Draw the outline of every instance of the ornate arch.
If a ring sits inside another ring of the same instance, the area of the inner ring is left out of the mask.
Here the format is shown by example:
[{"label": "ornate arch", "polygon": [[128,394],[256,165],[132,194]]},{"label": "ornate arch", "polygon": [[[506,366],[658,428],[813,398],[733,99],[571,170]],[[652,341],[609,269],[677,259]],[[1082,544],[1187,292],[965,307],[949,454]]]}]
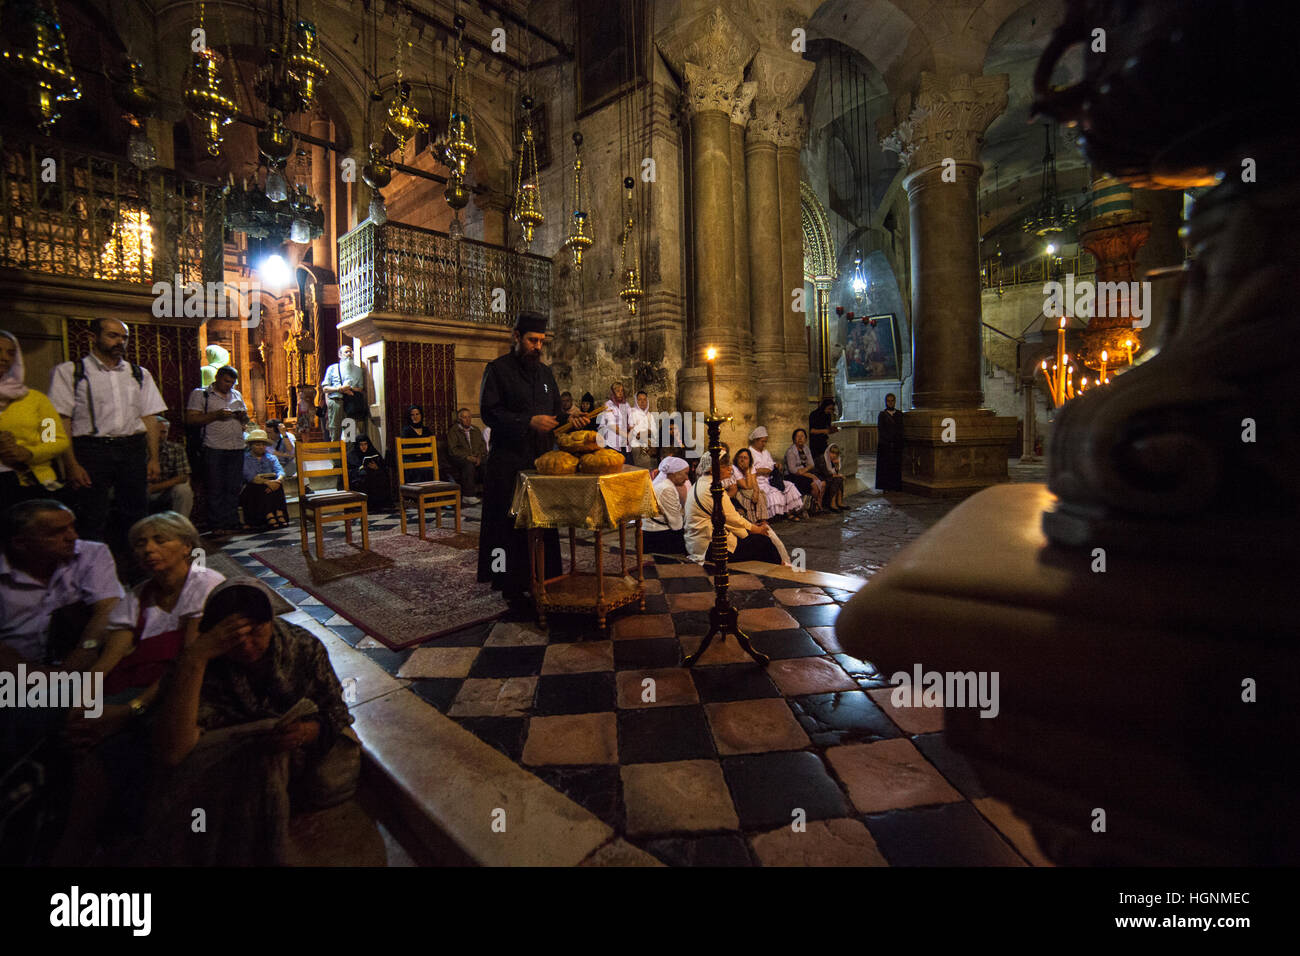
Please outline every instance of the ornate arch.
[{"label": "ornate arch", "polygon": [[800,180],[801,204],[801,220],[804,256],[803,269],[806,281],[831,280],[837,277],[836,254],[827,213],[823,205],[807,182]]}]

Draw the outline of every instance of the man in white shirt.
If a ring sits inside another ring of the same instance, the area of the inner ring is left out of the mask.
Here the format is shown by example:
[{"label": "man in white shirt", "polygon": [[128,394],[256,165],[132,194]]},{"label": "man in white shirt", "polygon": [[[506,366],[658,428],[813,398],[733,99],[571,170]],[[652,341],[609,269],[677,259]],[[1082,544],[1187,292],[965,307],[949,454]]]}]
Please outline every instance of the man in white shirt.
[{"label": "man in white shirt", "polygon": [[642,390],[637,392],[635,405],[628,409],[628,424],[629,446],[631,454],[631,463],[640,467],[650,468],[653,464],[653,459],[649,451],[653,429],[653,420],[648,408],[649,403],[647,391]]},{"label": "man in white shirt", "polygon": [[684,514],[686,494],[689,490],[689,465],[681,458],[670,456],[660,461],[657,474],[652,484],[661,515],[645,520],[643,537],[644,547],[647,552],[660,554],[681,555],[686,554],[684,534]]},{"label": "man in white shirt", "polygon": [[365,434],[369,408],[366,396],[364,370],[354,362],[352,346],[344,344],[338,350],[339,361],[328,368],[322,382],[321,388],[325,395],[328,409],[328,426],[331,440],[337,441],[342,437],[343,421],[350,419],[354,421],[353,438]]},{"label": "man in white shirt", "polygon": [[596,420],[598,434],[604,446],[624,453],[625,460],[631,463],[631,456],[629,452],[629,418],[630,406],[626,403],[625,388],[621,382],[616,382],[611,385],[609,398]]},{"label": "man in white shirt", "polygon": [[[93,339],[89,356],[57,365],[52,374],[48,395],[73,441],[62,458],[72,503],[83,538],[104,541],[109,514],[119,519],[111,540],[120,552],[125,550],[125,531],[148,512],[148,482],[159,477],[159,425],[154,417],[166,411],[167,407],[148,370],[124,359],[130,332],[125,323],[112,319],[92,320]],[[115,506],[109,507],[110,492]]]},{"label": "man in white shirt", "polygon": [[213,534],[232,533],[239,530],[238,501],[243,482],[243,466],[245,446],[244,427],[249,418],[242,396],[233,386],[238,380],[238,372],[230,366],[222,366],[210,387],[194,389],[187,402],[186,423],[192,426],[203,426],[203,452],[208,523]]}]

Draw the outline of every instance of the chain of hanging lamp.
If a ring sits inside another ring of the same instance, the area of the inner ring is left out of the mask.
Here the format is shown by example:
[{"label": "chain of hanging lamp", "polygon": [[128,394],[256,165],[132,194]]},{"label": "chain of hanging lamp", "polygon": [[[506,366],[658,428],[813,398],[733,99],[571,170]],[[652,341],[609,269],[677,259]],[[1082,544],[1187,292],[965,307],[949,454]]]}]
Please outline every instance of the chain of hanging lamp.
[{"label": "chain of hanging lamp", "polygon": [[454,238],[463,238],[463,227],[460,220],[460,212],[468,203],[470,191],[467,181],[469,160],[477,153],[476,136],[473,115],[466,93],[468,86],[463,39],[466,19],[457,13],[453,21],[457,32],[454,56],[454,70],[450,78],[447,137],[443,158],[450,172],[444,195],[448,204],[455,212],[448,232]]}]

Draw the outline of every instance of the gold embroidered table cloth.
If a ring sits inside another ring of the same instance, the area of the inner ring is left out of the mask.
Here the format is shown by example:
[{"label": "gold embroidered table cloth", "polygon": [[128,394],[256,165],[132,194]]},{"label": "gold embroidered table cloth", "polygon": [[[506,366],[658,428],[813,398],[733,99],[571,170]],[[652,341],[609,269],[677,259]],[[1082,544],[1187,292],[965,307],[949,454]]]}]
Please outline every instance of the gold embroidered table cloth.
[{"label": "gold embroidered table cloth", "polygon": [[648,469],[625,465],[622,472],[603,475],[542,475],[534,471],[523,472],[518,476],[511,511],[516,517],[516,528],[522,529],[567,527],[602,530],[612,530],[633,519],[654,517],[660,514]]}]

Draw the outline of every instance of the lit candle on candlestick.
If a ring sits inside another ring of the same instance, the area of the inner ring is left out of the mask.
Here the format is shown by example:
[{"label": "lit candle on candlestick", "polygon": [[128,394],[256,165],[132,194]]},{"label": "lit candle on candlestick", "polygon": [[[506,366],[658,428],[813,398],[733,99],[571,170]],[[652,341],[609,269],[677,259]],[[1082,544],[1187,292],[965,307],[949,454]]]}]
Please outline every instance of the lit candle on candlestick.
[{"label": "lit candle on candlestick", "polygon": [[1108,352],[1102,349],[1101,356],[1100,378],[1099,380],[1103,385],[1108,381],[1107,376]]},{"label": "lit candle on candlestick", "polygon": [[1130,366],[1132,363],[1132,358],[1133,342],[1131,339],[1125,341],[1125,346],[1127,354],[1127,361]]},{"label": "lit candle on candlestick", "polygon": [[711,415],[716,408],[715,393],[715,379],[714,362],[717,353],[715,347],[710,347],[706,350],[707,370],[709,393],[709,409]]},{"label": "lit candle on candlestick", "polygon": [[1057,370],[1056,387],[1054,391],[1057,407],[1063,406],[1065,399],[1065,378],[1064,371],[1068,357],[1065,353],[1065,336],[1066,318],[1062,315],[1058,328],[1058,339],[1056,351],[1056,366]]}]

